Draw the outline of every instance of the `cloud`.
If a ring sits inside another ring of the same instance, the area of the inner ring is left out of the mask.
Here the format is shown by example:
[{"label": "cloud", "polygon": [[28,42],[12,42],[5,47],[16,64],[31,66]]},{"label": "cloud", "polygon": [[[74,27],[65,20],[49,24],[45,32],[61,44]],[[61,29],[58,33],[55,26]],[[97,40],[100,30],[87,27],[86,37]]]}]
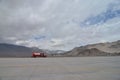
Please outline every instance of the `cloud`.
[{"label": "cloud", "polygon": [[87,26],[92,25],[101,24],[105,23],[110,20],[117,17],[120,17],[120,2],[118,3],[113,3],[109,5],[106,11],[94,16],[91,16],[89,17],[80,24],[83,26]]},{"label": "cloud", "polygon": [[[0,43],[8,43],[22,45],[32,47],[34,46],[42,49],[46,49],[57,50],[55,49],[64,50],[69,50],[75,47],[88,44],[95,43],[103,41],[112,41],[120,39],[119,33],[120,27],[120,22],[119,24],[120,18],[120,7],[119,5],[120,1],[118,0],[109,0],[104,1],[98,0],[95,1],[91,0],[10,0],[12,1],[6,0],[1,0],[0,3]],[[84,27],[80,24],[83,23]]]}]

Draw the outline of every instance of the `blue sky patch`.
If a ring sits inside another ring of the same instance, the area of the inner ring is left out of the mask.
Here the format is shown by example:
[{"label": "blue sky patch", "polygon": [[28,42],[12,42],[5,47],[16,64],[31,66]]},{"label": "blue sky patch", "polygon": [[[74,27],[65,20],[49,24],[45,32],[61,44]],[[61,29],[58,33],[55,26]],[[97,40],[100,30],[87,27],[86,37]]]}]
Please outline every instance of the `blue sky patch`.
[{"label": "blue sky patch", "polygon": [[86,19],[81,23],[83,27],[84,26],[95,25],[98,24],[96,25],[102,24],[114,18],[119,17],[120,17],[120,9],[114,9],[114,7],[109,7],[106,11],[101,13],[101,14],[95,16],[91,16]]},{"label": "blue sky patch", "polygon": [[46,36],[35,36],[34,39],[37,40],[41,40],[46,38]]}]

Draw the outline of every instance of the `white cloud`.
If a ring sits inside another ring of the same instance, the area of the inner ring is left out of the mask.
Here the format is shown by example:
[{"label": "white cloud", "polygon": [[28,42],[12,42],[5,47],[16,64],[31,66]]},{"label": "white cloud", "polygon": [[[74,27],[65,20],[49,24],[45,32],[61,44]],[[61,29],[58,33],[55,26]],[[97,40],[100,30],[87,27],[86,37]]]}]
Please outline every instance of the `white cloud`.
[{"label": "white cloud", "polygon": [[[98,25],[92,25],[86,26],[83,27],[80,25],[82,21],[86,20],[89,16],[96,16],[106,11],[108,7],[111,3],[115,3],[120,1],[118,0],[109,0],[104,1],[98,0],[95,1],[91,0],[44,0],[14,0],[8,1],[10,0],[5,0],[0,2],[0,42],[10,43],[28,46],[33,46],[45,49],[57,49],[68,50],[74,48],[74,47],[103,41],[113,41],[119,39],[120,39],[119,33],[120,27],[120,23],[117,21],[120,21],[120,17],[115,18],[107,21],[106,23]],[[118,8],[117,6],[117,10],[120,10]]]}]

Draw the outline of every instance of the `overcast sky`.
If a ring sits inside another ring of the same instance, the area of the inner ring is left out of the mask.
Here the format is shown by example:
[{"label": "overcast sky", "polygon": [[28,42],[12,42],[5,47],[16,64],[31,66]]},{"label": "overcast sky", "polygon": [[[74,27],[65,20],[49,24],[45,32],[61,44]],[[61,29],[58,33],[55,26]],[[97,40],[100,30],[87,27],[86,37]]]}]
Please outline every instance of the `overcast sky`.
[{"label": "overcast sky", "polygon": [[120,0],[0,0],[0,43],[7,43],[20,45],[32,47],[38,47],[42,49],[59,50],[69,50],[75,47],[90,44],[109,41],[109,42],[113,41],[120,40]]}]

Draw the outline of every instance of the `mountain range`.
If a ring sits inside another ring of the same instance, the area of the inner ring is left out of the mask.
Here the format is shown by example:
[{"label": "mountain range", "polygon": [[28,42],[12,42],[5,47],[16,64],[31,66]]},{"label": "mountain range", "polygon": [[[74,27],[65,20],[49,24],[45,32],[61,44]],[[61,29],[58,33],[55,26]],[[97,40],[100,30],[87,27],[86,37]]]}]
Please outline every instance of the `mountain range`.
[{"label": "mountain range", "polygon": [[85,46],[77,47],[69,51],[64,53],[63,55],[66,56],[119,56],[120,54],[120,40],[113,42],[100,43],[87,45]]},{"label": "mountain range", "polygon": [[50,50],[40,49],[36,47],[28,47],[16,45],[3,43],[0,43],[0,57],[31,57],[33,51],[34,52],[42,52],[46,53],[47,56],[52,57],[72,57],[87,56],[120,56],[120,40],[113,42],[99,43],[95,44],[91,44],[84,46],[77,47],[69,51],[55,50]]},{"label": "mountain range", "polygon": [[43,52],[49,56],[53,55],[54,54],[59,54],[65,52],[61,50],[52,50],[40,49],[36,47],[28,47],[17,45],[2,43],[0,43],[0,57],[31,57],[32,56],[32,52]]}]

